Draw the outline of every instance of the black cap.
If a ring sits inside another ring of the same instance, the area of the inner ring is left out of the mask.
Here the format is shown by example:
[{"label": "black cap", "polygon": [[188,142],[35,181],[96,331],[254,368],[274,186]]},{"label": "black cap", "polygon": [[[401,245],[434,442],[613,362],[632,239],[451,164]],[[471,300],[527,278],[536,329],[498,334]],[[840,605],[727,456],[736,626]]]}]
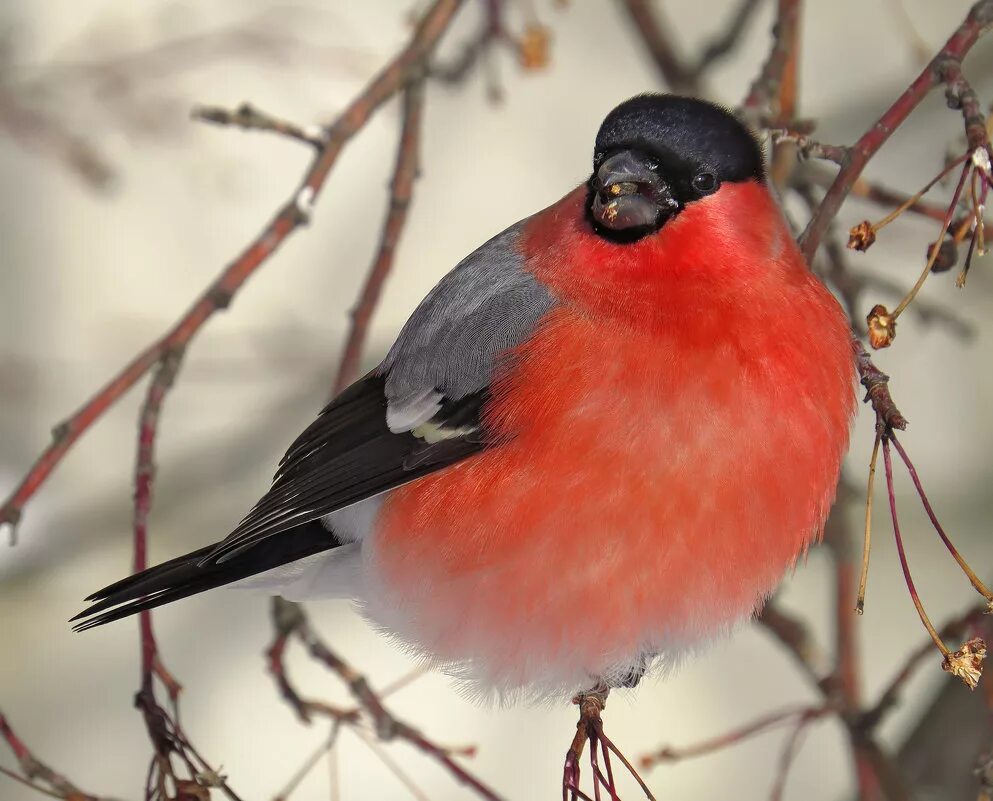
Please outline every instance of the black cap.
[{"label": "black cap", "polygon": [[688,180],[703,169],[712,174],[721,182],[750,180],[764,181],[764,170],[762,152],[753,134],[727,109],[699,99],[665,94],[643,94],[622,103],[607,115],[597,135],[594,168],[614,151],[630,149],[640,151],[659,160],[659,172],[673,179],[683,178]]}]

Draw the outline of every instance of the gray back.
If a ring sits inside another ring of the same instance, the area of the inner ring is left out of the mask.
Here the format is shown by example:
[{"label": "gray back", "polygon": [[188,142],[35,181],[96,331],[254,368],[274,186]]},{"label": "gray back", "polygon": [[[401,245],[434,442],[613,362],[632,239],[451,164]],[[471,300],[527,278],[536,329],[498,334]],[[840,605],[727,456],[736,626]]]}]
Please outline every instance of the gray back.
[{"label": "gray back", "polygon": [[386,393],[391,413],[391,429],[399,421],[415,425],[429,418],[442,398],[457,400],[485,389],[492,378],[496,356],[526,339],[555,302],[549,291],[524,269],[518,244],[523,224],[523,220],[494,237],[464,259],[436,285],[416,309],[377,371],[386,376]]}]

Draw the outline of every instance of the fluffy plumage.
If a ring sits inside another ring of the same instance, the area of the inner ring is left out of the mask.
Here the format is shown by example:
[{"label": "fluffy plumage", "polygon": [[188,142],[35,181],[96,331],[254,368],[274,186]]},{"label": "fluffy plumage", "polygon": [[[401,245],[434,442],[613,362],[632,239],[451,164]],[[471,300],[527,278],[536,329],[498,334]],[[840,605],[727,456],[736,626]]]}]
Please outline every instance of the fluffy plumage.
[{"label": "fluffy plumage", "polygon": [[561,201],[508,229],[459,264],[419,306],[382,365],[331,404],[290,448],[270,490],[226,540],[97,592],[82,628],[234,580],[299,597],[353,597],[372,620],[418,653],[468,679],[476,690],[533,696],[574,692],[602,679],[617,686],[635,683],[653,657],[672,658],[747,620],[821,531],[833,496],[856,399],[848,325],[838,304],[807,269],[763,181],[760,153],[749,132],[722,109],[686,98],[644,95],[608,114],[597,141],[592,178]]}]

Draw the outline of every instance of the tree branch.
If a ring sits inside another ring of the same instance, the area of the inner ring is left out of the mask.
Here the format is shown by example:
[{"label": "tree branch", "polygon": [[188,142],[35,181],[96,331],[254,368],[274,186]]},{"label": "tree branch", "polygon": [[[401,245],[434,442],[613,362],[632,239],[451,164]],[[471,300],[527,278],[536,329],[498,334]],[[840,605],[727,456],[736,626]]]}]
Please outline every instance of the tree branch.
[{"label": "tree branch", "polygon": [[[499,801],[500,797],[479,779],[452,759],[454,755],[470,756],[476,752],[474,748],[454,750],[437,745],[416,728],[392,715],[382,702],[385,694],[407,683],[403,681],[381,693],[377,693],[362,674],[357,671],[329,647],[314,630],[302,607],[279,598],[273,598],[273,620],[276,630],[275,646],[280,660],[289,638],[295,637],[304,645],[313,658],[335,674],[343,681],[359,706],[355,709],[333,713],[337,723],[354,724],[356,716],[362,711],[366,714],[378,739],[385,742],[399,739],[407,742],[442,766],[456,781],[469,787],[476,795],[489,801]],[[287,685],[280,681],[280,676],[286,677],[281,668],[273,671],[282,692],[299,716],[315,711],[301,703],[296,691],[290,687],[290,697],[283,691]],[[267,651],[271,666],[274,646]]]},{"label": "tree branch", "polygon": [[215,312],[228,307],[236,293],[253,273],[271,257],[288,236],[308,221],[315,200],[345,146],[383,104],[423,72],[427,61],[461,4],[461,0],[436,0],[418,26],[409,43],[364,89],[329,128],[326,144],[316,156],[293,197],[282,206],[268,225],[225,269],[173,328],[141,353],[69,418],[54,429],[52,442],[42,453],[14,491],[0,507],[0,526],[9,525],[13,533],[21,519],[24,507],[75,443],[104,413],[169,351],[186,346]]},{"label": "tree branch", "polygon": [[408,86],[403,95],[402,127],[396,163],[391,183],[389,205],[377,252],[351,316],[351,328],[344,347],[333,389],[335,396],[347,387],[358,375],[361,358],[371,321],[383,287],[393,265],[396,250],[405,226],[412,197],[414,183],[419,173],[419,155],[424,99],[424,79],[417,79]]},{"label": "tree branch", "polygon": [[833,220],[867,163],[930,91],[950,77],[955,78],[955,67],[960,67],[961,60],[978,40],[993,27],[993,0],[979,0],[971,9],[965,20],[947,41],[945,45],[907,89],[849,150],[845,161],[815,214],[808,224],[800,239],[801,248],[807,260],[811,261],[829,224]]},{"label": "tree branch", "polygon": [[[16,758],[24,775],[22,776],[5,769],[0,769],[7,776],[26,785],[43,794],[66,801],[112,801],[111,799],[92,795],[84,792],[62,775],[58,773],[36,757],[13,730],[4,714],[0,711],[0,736],[4,739]],[[48,789],[35,783],[35,778],[48,786]]]}]

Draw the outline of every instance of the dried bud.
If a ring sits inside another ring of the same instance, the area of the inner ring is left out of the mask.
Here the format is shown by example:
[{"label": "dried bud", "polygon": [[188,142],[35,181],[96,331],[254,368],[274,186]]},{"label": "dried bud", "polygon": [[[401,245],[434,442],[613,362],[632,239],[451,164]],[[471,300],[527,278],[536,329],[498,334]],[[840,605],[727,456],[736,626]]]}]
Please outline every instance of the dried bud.
[{"label": "dried bud", "polygon": [[[948,271],[956,264],[958,256],[958,250],[956,242],[952,238],[948,237],[943,240],[939,248],[938,253],[931,268],[931,273],[940,273]],[[936,243],[933,242],[929,244],[927,251],[927,258],[930,259]]]},{"label": "dried bud", "polygon": [[876,237],[876,232],[874,227],[870,221],[865,220],[850,229],[850,233],[849,240],[847,244],[847,248],[863,251],[867,250],[875,241]]},{"label": "dried bud", "polygon": [[942,664],[943,670],[951,673],[962,680],[970,689],[975,689],[982,674],[982,663],[987,654],[987,647],[985,642],[982,638],[976,637],[967,642],[958,650],[948,655]]},{"label": "dried bud", "polygon": [[536,70],[545,68],[549,62],[549,54],[550,36],[548,28],[535,24],[527,26],[519,43],[519,58],[521,66],[528,70]]},{"label": "dried bud", "polygon": [[873,349],[878,349],[889,347],[895,338],[896,328],[896,321],[882,304],[876,304],[867,315],[868,335],[870,344]]}]

